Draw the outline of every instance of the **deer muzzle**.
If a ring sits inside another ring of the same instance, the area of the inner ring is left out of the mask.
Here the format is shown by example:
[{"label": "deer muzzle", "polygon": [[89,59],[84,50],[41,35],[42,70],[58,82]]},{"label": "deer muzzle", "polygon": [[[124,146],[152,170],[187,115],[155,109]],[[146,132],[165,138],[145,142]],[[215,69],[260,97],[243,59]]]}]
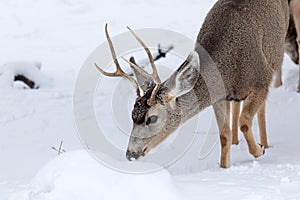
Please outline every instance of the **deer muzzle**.
[{"label": "deer muzzle", "polygon": [[143,156],[143,152],[136,152],[128,150],[126,152],[126,156],[127,160],[132,161],[133,159],[137,160],[139,157]]}]

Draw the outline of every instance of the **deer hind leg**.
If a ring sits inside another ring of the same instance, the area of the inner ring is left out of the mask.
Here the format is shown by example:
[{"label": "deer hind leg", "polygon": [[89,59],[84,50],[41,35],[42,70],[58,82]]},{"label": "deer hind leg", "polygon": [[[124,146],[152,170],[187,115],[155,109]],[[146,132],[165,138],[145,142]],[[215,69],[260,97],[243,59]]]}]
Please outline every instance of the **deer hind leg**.
[{"label": "deer hind leg", "polygon": [[218,125],[220,133],[221,151],[220,167],[224,168],[228,168],[230,165],[230,156],[231,138],[231,134],[229,122],[229,117],[228,113],[231,111],[227,109],[230,109],[230,102],[226,101],[222,101],[213,105],[214,110]]},{"label": "deer hind leg", "polygon": [[238,125],[240,113],[240,102],[232,102],[232,144],[238,145],[239,144],[238,135]]},{"label": "deer hind leg", "polygon": [[281,66],[280,70],[276,71],[275,76],[275,80],[274,87],[278,88],[278,87],[282,86],[282,68]]},{"label": "deer hind leg", "polygon": [[260,140],[261,144],[265,147],[263,148],[267,148],[269,147],[267,137],[266,127],[265,112],[265,101],[259,110],[257,116],[258,116],[258,120],[260,135]]},{"label": "deer hind leg", "polygon": [[296,30],[297,36],[296,41],[297,39],[298,51],[298,56],[299,72],[299,79],[298,88],[298,92],[300,92],[300,61],[299,57],[300,51],[300,1],[291,1],[290,4],[290,9],[293,16],[293,18]]},{"label": "deer hind leg", "polygon": [[[298,83],[298,93],[300,93],[300,58],[299,56],[298,64],[299,68],[299,72]],[[300,52],[300,41],[297,41],[298,45],[298,55]]]},{"label": "deer hind leg", "polygon": [[300,63],[299,65],[299,74],[298,87],[298,93],[300,93]]},{"label": "deer hind leg", "polygon": [[248,144],[249,152],[256,158],[264,154],[264,147],[256,143],[252,130],[252,123],[254,116],[265,102],[266,97],[267,95],[267,91],[265,90],[260,90],[258,91],[254,91],[248,96],[244,102],[242,112],[239,120],[240,128],[243,133],[246,140]]},{"label": "deer hind leg", "polygon": [[[297,26],[296,26],[298,37],[297,37],[298,53],[298,63],[299,71],[298,84],[298,88],[297,92],[300,93],[300,55],[299,57],[300,51],[300,41],[299,36],[300,32],[299,28],[300,30],[299,20],[300,22],[299,18],[300,16],[298,16],[298,20],[296,20]],[[300,5],[297,6],[300,7]]]},{"label": "deer hind leg", "polygon": [[[300,55],[299,57],[300,51],[300,43],[299,39],[300,31],[299,21],[299,17],[298,15],[298,20],[295,20],[296,24],[297,22],[297,28],[296,26],[298,36],[297,39],[296,46],[297,46],[296,50],[297,48],[296,54],[297,52],[297,57],[294,59],[298,61],[294,63],[298,64],[299,70],[298,84],[298,88],[297,92],[300,93]],[[297,2],[298,4],[300,3],[298,2]],[[300,5],[297,6],[300,7]]]}]

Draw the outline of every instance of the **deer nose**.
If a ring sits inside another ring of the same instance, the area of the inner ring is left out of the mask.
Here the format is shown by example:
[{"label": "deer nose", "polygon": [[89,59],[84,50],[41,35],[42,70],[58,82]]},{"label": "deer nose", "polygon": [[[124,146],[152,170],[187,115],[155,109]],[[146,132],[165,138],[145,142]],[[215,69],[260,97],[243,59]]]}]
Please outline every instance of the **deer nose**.
[{"label": "deer nose", "polygon": [[126,152],[126,156],[127,160],[132,161],[133,157],[136,161],[141,155],[141,153],[137,152],[132,152],[134,151],[127,150]]}]

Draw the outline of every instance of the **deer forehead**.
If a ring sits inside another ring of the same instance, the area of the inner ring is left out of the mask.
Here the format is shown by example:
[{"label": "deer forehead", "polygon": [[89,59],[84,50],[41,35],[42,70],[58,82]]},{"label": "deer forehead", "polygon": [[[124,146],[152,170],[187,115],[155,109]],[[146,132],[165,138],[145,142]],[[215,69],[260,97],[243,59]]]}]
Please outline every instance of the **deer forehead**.
[{"label": "deer forehead", "polygon": [[151,88],[141,97],[137,99],[137,100],[132,111],[132,119],[134,123],[138,125],[144,123],[147,117],[151,115],[164,115],[165,112],[164,111],[169,108],[166,104],[165,106],[165,97],[166,95],[161,91],[165,90],[162,88],[161,87],[156,96],[156,104],[150,106],[148,100],[150,99],[152,92],[153,88]]},{"label": "deer forehead", "polygon": [[145,121],[145,117],[150,108],[150,106],[148,104],[148,100],[151,96],[153,88],[152,88],[148,90],[142,97],[138,98],[135,104],[132,112],[132,119],[135,124],[141,124]]}]

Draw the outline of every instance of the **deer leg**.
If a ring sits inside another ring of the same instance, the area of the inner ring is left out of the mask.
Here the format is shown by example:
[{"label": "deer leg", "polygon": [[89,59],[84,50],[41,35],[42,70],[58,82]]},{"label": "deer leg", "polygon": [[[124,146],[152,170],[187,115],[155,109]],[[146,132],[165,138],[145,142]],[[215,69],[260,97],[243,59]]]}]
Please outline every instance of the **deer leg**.
[{"label": "deer leg", "polygon": [[290,4],[290,9],[293,16],[295,26],[297,35],[296,42],[297,40],[298,50],[298,58],[299,72],[298,89],[299,94],[300,92],[300,55],[299,57],[300,51],[300,2],[298,1],[291,1]]},{"label": "deer leg", "polygon": [[230,105],[230,101],[226,101],[226,120],[227,118],[229,125],[230,123],[230,112],[231,106]]},{"label": "deer leg", "polygon": [[265,116],[265,103],[263,103],[263,104],[259,110],[257,115],[258,117],[258,122],[260,134],[260,140],[261,144],[265,147],[263,148],[267,148],[269,147],[267,139],[266,125]]},{"label": "deer leg", "polygon": [[[298,64],[299,70],[298,85],[298,91],[296,92],[300,93],[300,56],[299,56],[298,57]],[[300,52],[300,43],[299,38],[297,38],[298,50],[297,48],[298,52],[298,56],[299,54]],[[299,26],[299,23],[298,24],[297,22],[298,27],[297,25],[298,29],[300,28]],[[298,35],[299,33],[298,32],[299,30],[297,30]],[[300,20],[296,21],[298,22]]]},{"label": "deer leg", "polygon": [[256,143],[252,130],[252,123],[254,116],[258,111],[260,109],[261,105],[265,103],[265,100],[267,95],[267,91],[265,90],[260,90],[258,91],[254,91],[248,96],[244,102],[242,112],[239,120],[240,128],[240,129],[243,133],[246,140],[248,144],[249,152],[256,158],[264,154],[264,147]]},{"label": "deer leg", "polygon": [[231,133],[229,123],[228,108],[230,108],[230,104],[228,107],[229,102],[222,101],[213,105],[214,110],[218,125],[220,133],[221,151],[220,167],[224,168],[228,168],[230,165],[230,157],[231,137]]},{"label": "deer leg", "polygon": [[275,81],[274,86],[277,88],[281,86],[282,84],[282,68],[281,66],[280,70],[276,71],[275,74]]},{"label": "deer leg", "polygon": [[298,87],[298,93],[300,93],[300,63],[299,65],[299,74]]},{"label": "deer leg", "polygon": [[238,135],[238,124],[240,112],[240,102],[232,102],[232,144],[238,145],[239,144]]}]

